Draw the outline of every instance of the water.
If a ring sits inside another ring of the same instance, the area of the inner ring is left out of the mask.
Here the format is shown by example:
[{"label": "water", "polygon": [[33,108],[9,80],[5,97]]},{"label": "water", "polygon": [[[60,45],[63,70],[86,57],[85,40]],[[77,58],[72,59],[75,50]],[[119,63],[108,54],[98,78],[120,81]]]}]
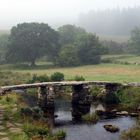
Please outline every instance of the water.
[{"label": "water", "polygon": [[[59,115],[57,116],[59,117],[55,118],[55,124],[54,131],[60,130],[64,130],[66,132],[67,136],[66,135],[66,140],[105,140],[103,139],[110,140],[119,140],[120,133],[124,130],[126,130],[133,126],[134,125],[136,121],[134,118],[128,117],[122,117],[111,119],[107,119],[101,120],[96,124],[92,125],[92,124],[87,125],[89,124],[76,123],[72,121],[71,110],[70,111],[71,105],[71,103],[64,100],[57,100],[55,104],[56,109],[55,110],[55,114]],[[120,132],[116,133],[111,133],[106,131],[102,126],[106,124],[111,124],[116,125],[120,128]],[[91,107],[91,111],[93,111],[97,108],[102,108],[102,106],[100,105],[95,107],[93,104]]]}]

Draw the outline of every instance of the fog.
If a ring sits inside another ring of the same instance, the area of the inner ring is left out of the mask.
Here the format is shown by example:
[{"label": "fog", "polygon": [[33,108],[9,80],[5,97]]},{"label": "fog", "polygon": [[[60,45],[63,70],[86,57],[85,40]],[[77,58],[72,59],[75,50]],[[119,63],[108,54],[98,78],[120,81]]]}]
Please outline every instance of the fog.
[{"label": "fog", "polygon": [[[90,30],[90,28],[86,27],[87,25],[85,26],[82,21],[85,19],[85,15],[88,16],[89,11],[101,11],[107,9],[114,9],[118,8],[121,9],[131,7],[136,7],[140,6],[140,1],[138,0],[0,0],[0,29],[9,29],[13,26],[19,23],[26,22],[42,22],[47,23],[55,28],[64,24],[77,24],[82,26]],[[82,19],[81,20],[82,16],[80,15],[84,15]],[[91,23],[94,24],[94,22]],[[99,32],[96,30],[95,30],[95,31]],[[79,19],[80,16],[80,21]]]}]

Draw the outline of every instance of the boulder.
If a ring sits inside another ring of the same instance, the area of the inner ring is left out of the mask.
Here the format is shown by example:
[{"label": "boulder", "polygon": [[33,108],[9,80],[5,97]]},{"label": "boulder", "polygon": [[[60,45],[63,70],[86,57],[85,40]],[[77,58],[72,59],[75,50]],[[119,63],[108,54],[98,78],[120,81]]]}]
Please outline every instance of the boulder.
[{"label": "boulder", "polygon": [[122,111],[120,112],[116,112],[116,115],[121,116],[128,116],[130,114],[126,111]]},{"label": "boulder", "polygon": [[130,116],[133,117],[138,117],[140,115],[137,113],[130,113]]},{"label": "boulder", "polygon": [[7,129],[8,128],[10,128],[14,126],[12,123],[8,122],[6,124]]},{"label": "boulder", "polygon": [[106,111],[101,109],[97,109],[95,112],[96,114],[100,116],[105,115],[106,115]]},{"label": "boulder", "polygon": [[140,105],[137,109],[138,112],[140,112]]},{"label": "boulder", "polygon": [[109,124],[107,124],[103,126],[106,130],[107,131],[111,132],[112,133],[118,132],[120,130],[118,126],[113,125]]}]

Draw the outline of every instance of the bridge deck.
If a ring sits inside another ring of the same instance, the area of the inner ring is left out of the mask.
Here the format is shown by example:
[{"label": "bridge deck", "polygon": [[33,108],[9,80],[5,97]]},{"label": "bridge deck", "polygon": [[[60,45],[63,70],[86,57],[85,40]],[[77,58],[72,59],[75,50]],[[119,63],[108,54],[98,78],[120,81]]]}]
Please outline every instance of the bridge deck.
[{"label": "bridge deck", "polygon": [[40,83],[26,84],[17,85],[7,86],[3,86],[0,88],[1,92],[16,90],[21,89],[35,88],[43,86],[67,86],[82,85],[80,84],[87,85],[93,85],[91,84],[95,85],[104,86],[108,84],[112,84],[125,86],[129,86],[134,87],[132,86],[139,87],[140,87],[140,83],[128,83],[126,84],[114,82],[100,81],[64,81],[60,82],[44,82]]}]

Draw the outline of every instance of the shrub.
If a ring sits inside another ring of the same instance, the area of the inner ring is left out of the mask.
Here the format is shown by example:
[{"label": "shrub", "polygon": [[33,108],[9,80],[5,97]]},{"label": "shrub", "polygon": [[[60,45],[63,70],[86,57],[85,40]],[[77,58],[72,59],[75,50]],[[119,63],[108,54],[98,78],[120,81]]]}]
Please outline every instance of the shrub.
[{"label": "shrub", "polygon": [[58,139],[60,139],[65,138],[66,134],[63,130],[60,130],[55,134]]},{"label": "shrub", "polygon": [[74,78],[75,81],[85,81],[85,78],[83,76],[79,76],[77,74]]},{"label": "shrub", "polygon": [[55,73],[51,75],[51,81],[63,81],[64,79],[64,74],[59,72],[55,72]]},{"label": "shrub", "polygon": [[119,139],[124,140],[139,140],[140,138],[140,122],[138,122],[138,124],[126,131],[123,131],[121,134],[121,138]]},{"label": "shrub", "polygon": [[49,82],[50,80],[50,79],[47,75],[43,75],[37,76],[35,73],[32,77],[32,79],[27,82],[29,83],[42,82]]},{"label": "shrub", "polygon": [[117,94],[118,97],[122,106],[126,106],[128,109],[132,110],[136,110],[140,105],[140,88],[136,87],[131,88],[133,87],[129,88],[127,88],[120,90]]},{"label": "shrub", "polygon": [[97,99],[97,97],[101,92],[101,88],[97,86],[93,86],[91,89],[91,94],[93,97],[93,99]]},{"label": "shrub", "polygon": [[24,128],[24,131],[28,137],[39,136],[43,137],[44,136],[48,136],[49,134],[49,129],[45,127],[41,126],[38,126],[30,124],[26,123],[28,124],[25,124],[23,130]]},{"label": "shrub", "polygon": [[89,123],[97,123],[97,122],[99,119],[98,115],[95,113],[91,113],[93,114],[87,114],[82,116],[82,120]]},{"label": "shrub", "polygon": [[109,105],[112,104],[119,104],[120,102],[119,97],[118,99],[117,93],[113,93],[109,94],[109,93],[105,95],[103,101],[104,103]]}]

